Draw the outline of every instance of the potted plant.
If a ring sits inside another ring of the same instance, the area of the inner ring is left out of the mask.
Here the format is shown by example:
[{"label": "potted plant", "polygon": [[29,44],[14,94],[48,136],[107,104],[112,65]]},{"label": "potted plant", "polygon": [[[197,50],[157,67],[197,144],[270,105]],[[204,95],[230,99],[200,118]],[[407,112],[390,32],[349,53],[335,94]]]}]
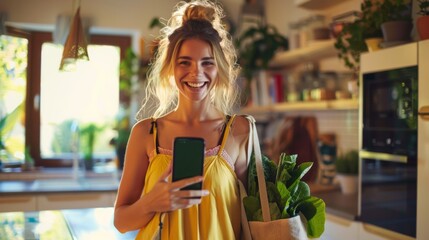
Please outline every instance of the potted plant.
[{"label": "potted plant", "polygon": [[104,127],[100,127],[93,123],[89,123],[84,125],[80,128],[79,133],[81,141],[80,140],[80,145],[82,148],[84,161],[85,169],[88,170],[92,170],[94,165],[94,158],[93,156],[97,133],[104,129],[102,128]]},{"label": "potted plant", "polygon": [[269,24],[258,23],[254,26],[250,27],[239,36],[236,42],[239,57],[239,61],[243,71],[243,74],[246,78],[251,79],[254,72],[263,69],[267,69],[270,61],[278,50],[288,50],[288,42],[287,38],[280,34],[275,27]]},{"label": "potted plant", "polygon": [[[300,179],[307,173],[312,166],[313,162],[304,162],[299,165],[296,164],[297,155],[287,155],[282,152],[278,165],[267,157],[262,154],[262,159],[267,190],[270,212],[272,221],[300,216],[305,218],[306,226],[307,236],[311,238],[319,238],[324,231],[325,215],[325,204],[323,200],[317,197],[311,196],[309,185]],[[253,154],[248,169],[248,183],[247,190],[248,196],[243,199],[243,203],[248,221],[262,221],[262,213],[259,195],[255,159]]]},{"label": "potted plant", "polygon": [[385,0],[379,4],[378,11],[381,15],[382,22],[381,26],[383,34],[384,42],[384,46],[387,47],[407,42],[411,40],[412,21],[411,12],[411,5],[410,0]]},{"label": "potted plant", "polygon": [[288,50],[288,39],[279,33],[273,25],[256,22],[255,26],[250,27],[246,30],[236,39],[235,43],[238,54],[238,60],[242,69],[242,74],[246,80],[247,80],[242,102],[245,104],[250,93],[250,82],[253,78],[254,74],[262,70],[268,69],[271,60],[277,51],[284,50],[282,51]]},{"label": "potted plant", "polygon": [[351,150],[346,153],[341,155],[336,159],[335,164],[337,174],[337,178],[340,184],[341,190],[343,194],[353,194],[357,192],[358,181],[359,163],[359,156],[357,150]]},{"label": "potted plant", "polygon": [[344,24],[343,28],[336,38],[336,41],[334,45],[338,52],[338,57],[343,61],[345,66],[356,73],[359,71],[360,59],[360,54],[369,50],[373,51],[378,49],[378,46],[382,39],[381,23],[382,21],[381,15],[379,11],[377,11],[380,3],[369,0],[365,0],[360,4],[361,12],[354,21]]},{"label": "potted plant", "polygon": [[429,27],[428,29],[429,23],[429,0],[417,0],[419,8],[418,15],[420,15],[417,19],[417,30],[419,34],[420,40],[424,40],[429,39]]},{"label": "potted plant", "polygon": [[118,161],[118,170],[123,168],[125,152],[126,147],[131,130],[130,117],[130,104],[133,86],[133,77],[138,73],[137,64],[137,56],[130,47],[126,51],[124,59],[121,60],[120,65],[120,105],[119,110],[116,116],[115,123],[113,128],[117,131],[117,136],[110,140],[110,144],[114,146],[116,154]]},{"label": "potted plant", "polygon": [[118,169],[122,170],[124,165],[124,161],[126,148],[131,131],[130,119],[130,115],[129,110],[130,109],[121,107],[120,111],[119,112],[116,117],[116,125],[114,129],[117,131],[117,136],[111,140],[110,144],[114,145],[116,154],[118,161]]}]

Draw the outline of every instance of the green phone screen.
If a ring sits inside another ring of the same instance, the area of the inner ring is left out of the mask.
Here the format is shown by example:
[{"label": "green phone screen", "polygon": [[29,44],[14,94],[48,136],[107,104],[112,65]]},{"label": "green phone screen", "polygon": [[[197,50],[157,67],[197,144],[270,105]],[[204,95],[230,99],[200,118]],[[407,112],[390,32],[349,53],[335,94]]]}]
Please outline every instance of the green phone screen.
[{"label": "green phone screen", "polygon": [[[204,160],[205,144],[204,139],[200,138],[190,137],[178,137],[174,139],[173,154],[173,174],[172,178],[174,182],[175,181],[186,178],[203,175],[203,168]],[[202,189],[202,183],[200,182],[183,188],[183,190],[198,190]]]}]

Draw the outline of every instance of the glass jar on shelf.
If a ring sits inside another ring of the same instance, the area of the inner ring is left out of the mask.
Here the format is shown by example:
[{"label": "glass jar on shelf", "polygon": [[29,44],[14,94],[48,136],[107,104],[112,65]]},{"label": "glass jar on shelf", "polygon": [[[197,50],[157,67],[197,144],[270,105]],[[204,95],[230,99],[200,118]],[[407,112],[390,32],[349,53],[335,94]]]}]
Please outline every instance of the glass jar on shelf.
[{"label": "glass jar on shelf", "polygon": [[298,22],[291,22],[289,25],[289,49],[292,50],[300,48],[300,23]]},{"label": "glass jar on shelf", "polygon": [[308,21],[308,41],[310,42],[315,40],[328,39],[330,34],[329,32],[329,28],[325,25],[325,16],[321,15],[313,15],[308,18],[307,23]]},{"label": "glass jar on shelf", "polygon": [[308,21],[309,19],[307,18],[305,18],[299,21],[299,44],[300,48],[306,47],[308,43],[309,36]]}]

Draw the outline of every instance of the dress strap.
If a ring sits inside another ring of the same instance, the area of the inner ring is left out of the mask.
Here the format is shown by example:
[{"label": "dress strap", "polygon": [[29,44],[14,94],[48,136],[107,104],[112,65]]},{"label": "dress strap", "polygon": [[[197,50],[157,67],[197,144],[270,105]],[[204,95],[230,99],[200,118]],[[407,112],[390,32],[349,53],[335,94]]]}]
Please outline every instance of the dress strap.
[{"label": "dress strap", "polygon": [[234,115],[230,117],[228,122],[227,122],[226,126],[222,135],[223,135],[221,144],[219,149],[218,154],[221,154],[223,150],[226,143],[227,139],[228,138],[231,127],[236,115],[234,113]]},{"label": "dress strap", "polygon": [[155,118],[152,118],[150,133],[151,134],[153,135],[153,139],[155,148],[155,153],[158,154],[159,152],[158,136],[157,131],[157,123]]}]

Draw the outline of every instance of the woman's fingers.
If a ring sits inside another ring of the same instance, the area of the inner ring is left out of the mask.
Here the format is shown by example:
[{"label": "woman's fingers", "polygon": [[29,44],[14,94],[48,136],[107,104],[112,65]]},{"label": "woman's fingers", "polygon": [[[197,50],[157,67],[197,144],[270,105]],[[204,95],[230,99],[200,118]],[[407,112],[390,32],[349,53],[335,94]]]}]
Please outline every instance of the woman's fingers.
[{"label": "woman's fingers", "polygon": [[194,205],[202,203],[201,202],[201,198],[181,198],[174,201],[173,202],[172,206],[171,206],[173,210],[180,209],[188,208]]},{"label": "woman's fingers", "polygon": [[209,191],[207,190],[183,190],[181,191],[177,191],[173,193],[172,194],[173,198],[200,198],[209,195]]},{"label": "woman's fingers", "polygon": [[203,178],[202,176],[196,176],[194,177],[188,178],[179,180],[174,182],[170,185],[172,191],[173,190],[180,190],[180,189],[193,184],[196,183],[200,182],[204,179]]}]

